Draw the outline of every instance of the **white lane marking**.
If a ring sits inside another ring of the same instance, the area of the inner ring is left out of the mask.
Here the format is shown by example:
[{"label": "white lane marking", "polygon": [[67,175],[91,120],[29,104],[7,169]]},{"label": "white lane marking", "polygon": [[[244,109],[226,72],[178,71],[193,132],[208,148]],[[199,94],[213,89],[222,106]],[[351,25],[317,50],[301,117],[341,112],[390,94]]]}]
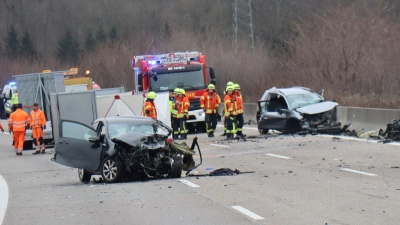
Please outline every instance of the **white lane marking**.
[{"label": "white lane marking", "polygon": [[[345,140],[351,140],[364,142],[375,143],[381,143],[377,140],[364,139],[353,137],[342,136],[330,135],[325,135],[321,134],[316,136],[332,138],[337,138]],[[387,145],[400,146],[400,143],[398,142],[392,142],[390,143],[385,143],[385,145]]]},{"label": "white lane marking", "polygon": [[196,188],[196,187],[200,187],[200,186],[191,182],[184,179],[179,179],[178,181],[183,183],[189,186]]},{"label": "white lane marking", "polygon": [[5,180],[1,174],[0,176],[0,224],[3,224],[3,222],[5,215],[8,203],[9,193],[8,186]]},{"label": "white lane marking", "polygon": [[361,171],[351,169],[345,168],[339,170],[350,172],[356,173],[369,176],[379,176],[376,174],[374,174]]},{"label": "white lane marking", "polygon": [[291,159],[293,158],[289,157],[273,154],[266,154],[266,155],[279,158],[287,159]]},{"label": "white lane marking", "polygon": [[209,144],[211,145],[219,147],[231,147],[226,145],[213,144]]},{"label": "white lane marking", "polygon": [[264,218],[244,208],[240,206],[233,206],[231,207],[238,211],[255,220],[263,220]]}]

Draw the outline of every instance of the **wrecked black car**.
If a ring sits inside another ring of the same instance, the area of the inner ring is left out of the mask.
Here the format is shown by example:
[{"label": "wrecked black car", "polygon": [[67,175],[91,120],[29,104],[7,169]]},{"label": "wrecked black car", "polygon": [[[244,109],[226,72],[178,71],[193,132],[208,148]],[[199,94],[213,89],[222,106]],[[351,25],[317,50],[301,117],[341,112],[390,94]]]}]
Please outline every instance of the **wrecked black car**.
[{"label": "wrecked black car", "polygon": [[302,87],[282,88],[275,88],[275,87],[265,91],[265,92],[258,102],[258,108],[256,117],[260,134],[267,134],[270,129],[276,130],[287,133],[296,133],[302,131],[307,131],[311,133],[339,134],[340,133],[347,129],[347,125],[342,128],[340,122],[335,122],[335,117],[334,110],[338,103],[330,101],[325,101],[323,97],[322,98],[323,90],[320,95],[307,88]]},{"label": "wrecked black car", "polygon": [[197,138],[194,139],[190,148],[185,142],[178,143],[169,138],[172,130],[160,121],[146,117],[134,116],[118,116],[98,119],[89,126],[73,121],[61,121],[60,126],[60,135],[55,146],[55,153],[52,160],[60,164],[78,169],[79,178],[82,182],[86,183],[90,181],[92,175],[101,175],[103,180],[108,183],[116,182],[123,177],[134,178],[142,177],[151,178],[177,178],[181,177],[182,170],[189,172],[200,165],[195,166],[193,157],[196,146],[200,154],[200,160],[202,160],[200,149],[197,143]]}]

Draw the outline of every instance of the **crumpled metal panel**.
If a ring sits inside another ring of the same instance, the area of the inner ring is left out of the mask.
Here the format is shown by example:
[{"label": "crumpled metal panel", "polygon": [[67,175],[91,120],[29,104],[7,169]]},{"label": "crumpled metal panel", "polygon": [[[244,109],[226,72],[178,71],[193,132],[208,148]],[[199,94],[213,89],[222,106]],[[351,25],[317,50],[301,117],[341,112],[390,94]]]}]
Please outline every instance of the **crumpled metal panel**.
[{"label": "crumpled metal panel", "polygon": [[298,112],[311,115],[329,111],[338,106],[338,103],[329,101],[325,101],[327,102],[323,102],[307,106],[301,107],[296,109]]}]

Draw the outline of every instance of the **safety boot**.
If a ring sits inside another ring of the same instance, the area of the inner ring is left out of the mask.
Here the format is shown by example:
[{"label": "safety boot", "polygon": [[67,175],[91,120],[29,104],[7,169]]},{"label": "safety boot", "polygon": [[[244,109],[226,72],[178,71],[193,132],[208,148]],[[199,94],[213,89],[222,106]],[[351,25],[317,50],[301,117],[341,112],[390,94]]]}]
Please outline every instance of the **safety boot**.
[{"label": "safety boot", "polygon": [[227,134],[225,131],[222,135],[221,133],[221,136],[226,136]]},{"label": "safety boot", "polygon": [[181,136],[180,140],[186,140],[187,138],[187,134],[181,134]]},{"label": "safety boot", "polygon": [[211,132],[209,132],[207,133],[208,137],[212,137],[211,134]]},{"label": "safety boot", "polygon": [[233,134],[230,133],[225,136],[227,136],[227,140],[233,140]]},{"label": "safety boot", "polygon": [[177,140],[178,138],[179,140],[179,135],[173,135],[173,139]]},{"label": "safety boot", "polygon": [[214,137],[214,131],[212,131],[211,130],[209,138],[210,137]]}]

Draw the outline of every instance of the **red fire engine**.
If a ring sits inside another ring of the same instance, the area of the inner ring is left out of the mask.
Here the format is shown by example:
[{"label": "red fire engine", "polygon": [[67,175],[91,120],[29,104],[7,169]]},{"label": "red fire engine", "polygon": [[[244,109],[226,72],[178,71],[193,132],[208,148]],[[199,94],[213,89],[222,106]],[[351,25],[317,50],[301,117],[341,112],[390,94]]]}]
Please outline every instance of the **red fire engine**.
[{"label": "red fire engine", "polygon": [[[188,129],[191,130],[195,129],[205,131],[204,113],[200,107],[200,103],[199,99],[206,90],[207,85],[211,83],[215,84],[215,74],[213,68],[206,67],[206,58],[204,54],[196,51],[190,52],[179,52],[156,55],[145,55],[135,56],[132,60],[132,65],[134,70],[135,88],[135,92],[138,93],[151,91],[158,92],[171,92],[176,88],[183,88],[186,92],[186,96],[190,99],[189,118],[187,121]],[[207,74],[207,68],[209,68],[209,78]]]}]

